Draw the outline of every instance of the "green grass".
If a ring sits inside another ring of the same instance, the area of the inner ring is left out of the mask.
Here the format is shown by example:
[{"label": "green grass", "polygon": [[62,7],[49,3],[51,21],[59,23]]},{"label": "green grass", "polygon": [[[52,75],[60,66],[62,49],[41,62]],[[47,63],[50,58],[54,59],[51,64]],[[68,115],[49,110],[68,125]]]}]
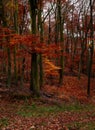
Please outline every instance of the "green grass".
[{"label": "green grass", "polygon": [[[31,104],[25,103],[22,105],[21,103],[21,105],[17,107],[17,104],[16,106],[11,105],[12,109],[13,107],[15,111],[16,113],[14,113],[19,115],[17,116],[28,117],[45,117],[54,116],[52,117],[56,118],[58,113],[60,116],[60,114],[66,112],[68,115],[68,112],[71,112],[71,116],[81,113],[81,115],[80,116],[84,115],[82,116],[83,120],[86,119],[88,119],[95,116],[95,105],[87,104],[82,104],[77,102],[70,104],[72,103],[65,104],[65,103],[60,105],[62,106],[58,107],[57,105],[44,105],[46,104],[36,105],[39,104],[35,102]],[[75,128],[81,130],[79,129],[84,130],[95,130],[95,125],[94,121],[90,121],[90,119],[88,123],[85,123],[80,120],[80,118],[79,116],[79,121],[81,122],[77,122],[76,120],[70,123],[71,122],[67,122],[71,124],[66,124],[68,128]],[[0,119],[0,128],[6,128],[9,124],[10,122],[7,117]],[[42,125],[45,126],[48,124],[46,122],[42,122]],[[89,112],[93,114],[94,115],[86,114],[88,112],[89,114]],[[15,110],[15,106],[18,109]]]},{"label": "green grass", "polygon": [[95,130],[95,122],[93,123],[89,122],[91,123],[88,123],[86,126],[85,124],[85,128],[84,126],[85,130]]},{"label": "green grass", "polygon": [[0,128],[8,126],[9,122],[8,118],[1,118],[0,121]]},{"label": "green grass", "polygon": [[60,111],[60,108],[59,108],[55,106],[51,107],[53,106],[38,106],[34,104],[30,105],[26,105],[21,107],[17,113],[18,114],[25,117],[36,117],[34,116],[38,117],[36,116],[41,116],[56,112]]},{"label": "green grass", "polygon": [[81,130],[79,129],[84,130],[95,130],[95,123],[94,122],[84,123],[77,122],[73,122],[73,123],[66,126],[70,129],[74,129]]},{"label": "green grass", "polygon": [[18,111],[17,114],[25,117],[33,117],[37,116],[35,117],[39,116],[48,115],[53,113],[56,114],[59,112],[66,112],[64,111],[71,112],[80,112],[83,111],[81,112],[86,111],[90,111],[95,110],[95,106],[91,105],[84,105],[79,103],[69,104],[64,104],[60,107],[56,106],[57,105],[50,106],[40,105],[40,106],[35,104],[34,102],[32,105],[26,105],[26,104],[21,107]]},{"label": "green grass", "polygon": [[[38,117],[45,116],[47,117],[49,115],[55,115],[55,118],[57,114],[61,112],[73,112],[77,114],[78,113],[85,113],[85,115],[81,118],[83,118],[83,120],[88,118],[89,120],[89,115],[86,115],[86,111],[87,112],[93,112],[93,116],[92,114],[93,117],[95,113],[95,106],[90,104],[85,105],[85,104],[76,103],[70,104],[64,104],[60,107],[59,107],[55,105],[51,106],[41,105],[37,105],[34,103],[31,105],[23,105],[19,110],[17,113],[19,115],[25,117]],[[78,130],[78,129],[81,130],[79,129],[84,130],[95,130],[95,123],[91,121],[90,121],[87,123],[82,122],[78,122],[74,121],[74,122],[69,123],[71,124],[67,124],[67,127],[71,130],[73,128],[74,128]],[[46,125],[46,121],[45,124],[43,121],[43,125]]]}]

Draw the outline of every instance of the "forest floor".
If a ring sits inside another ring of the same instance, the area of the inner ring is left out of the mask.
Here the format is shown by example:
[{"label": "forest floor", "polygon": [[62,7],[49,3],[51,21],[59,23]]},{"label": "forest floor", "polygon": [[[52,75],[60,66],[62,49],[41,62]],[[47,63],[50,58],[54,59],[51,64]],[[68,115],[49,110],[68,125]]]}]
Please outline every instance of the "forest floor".
[{"label": "forest floor", "polygon": [[29,84],[25,84],[25,87],[20,87],[20,85],[19,85],[15,87],[7,88],[1,85],[0,86],[0,130],[95,130],[95,78],[91,78],[91,95],[89,98],[87,95],[87,77],[83,74],[80,80],[75,76],[64,76],[63,85],[59,86],[56,82],[55,79],[51,79],[51,81],[47,80],[48,84],[46,82],[46,85],[42,88],[41,97],[39,98],[34,97],[36,98],[31,97],[31,95],[29,89]]}]

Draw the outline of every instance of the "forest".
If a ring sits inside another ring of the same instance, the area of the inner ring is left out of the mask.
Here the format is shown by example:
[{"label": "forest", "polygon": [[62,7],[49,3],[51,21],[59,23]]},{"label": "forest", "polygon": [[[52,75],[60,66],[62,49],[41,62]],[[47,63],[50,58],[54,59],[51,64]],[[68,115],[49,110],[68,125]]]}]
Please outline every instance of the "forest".
[{"label": "forest", "polygon": [[95,0],[0,0],[0,130],[67,130],[95,130],[95,46]]}]

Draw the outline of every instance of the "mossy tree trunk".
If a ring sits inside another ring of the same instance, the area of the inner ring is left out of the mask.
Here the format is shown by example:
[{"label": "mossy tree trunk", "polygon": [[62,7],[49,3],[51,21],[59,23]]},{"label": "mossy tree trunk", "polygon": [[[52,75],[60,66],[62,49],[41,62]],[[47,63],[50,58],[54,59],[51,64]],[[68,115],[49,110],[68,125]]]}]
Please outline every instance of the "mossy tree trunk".
[{"label": "mossy tree trunk", "polygon": [[[39,79],[38,64],[38,55],[35,51],[35,53],[31,54],[31,74],[30,81],[31,79],[30,84],[30,88],[33,93],[37,96],[39,96]],[[37,11],[36,13],[37,9],[37,0],[29,0],[30,4],[31,14],[31,23],[32,21],[31,25],[32,24],[31,28],[32,30],[32,35],[33,33],[36,37],[36,19]],[[33,42],[33,44],[36,44],[36,42]]]},{"label": "mossy tree trunk", "polygon": [[[43,1],[39,0],[38,14],[38,30],[40,34],[40,42],[43,43],[43,25],[41,16],[42,12],[42,2]],[[44,77],[43,66],[43,61],[42,54],[39,54],[39,68],[40,72],[39,70],[40,74],[39,73],[40,77],[39,80],[40,84],[40,88],[42,88],[44,82],[43,77]]]},{"label": "mossy tree trunk", "polygon": [[[9,37],[6,37],[7,46],[6,50],[7,50],[8,61],[7,74],[7,86],[10,87],[11,83],[11,59],[10,46],[10,41]],[[2,21],[2,23],[3,27],[8,27],[5,15],[4,5],[2,0],[0,0],[0,21]],[[7,33],[7,35],[8,35],[8,34]]]}]

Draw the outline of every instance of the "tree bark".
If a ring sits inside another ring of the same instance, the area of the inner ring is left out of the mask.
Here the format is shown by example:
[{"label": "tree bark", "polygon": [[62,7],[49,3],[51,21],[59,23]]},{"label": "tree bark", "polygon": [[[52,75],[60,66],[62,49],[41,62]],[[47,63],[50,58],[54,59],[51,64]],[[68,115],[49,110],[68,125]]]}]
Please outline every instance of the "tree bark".
[{"label": "tree bark", "polygon": [[[89,53],[88,66],[88,80],[87,93],[89,97],[90,95],[90,90],[91,76],[92,67],[93,59],[94,45],[94,41],[93,38],[94,40],[94,36],[93,23],[93,6],[94,8],[93,4],[94,5],[92,0],[90,0],[90,40],[89,49]],[[94,0],[94,2],[95,2],[95,1]]]},{"label": "tree bark", "polygon": [[[31,56],[31,72],[30,81],[31,79],[30,84],[30,88],[32,92],[33,90],[33,93],[37,96],[39,96],[39,79],[38,64],[38,55],[35,53],[34,52]],[[37,7],[37,0],[29,0],[30,4],[31,14],[31,19],[32,25],[31,27],[32,31],[32,35],[33,33],[36,37],[36,15],[37,11],[36,13]],[[36,44],[36,42],[31,43],[34,44]]]}]

